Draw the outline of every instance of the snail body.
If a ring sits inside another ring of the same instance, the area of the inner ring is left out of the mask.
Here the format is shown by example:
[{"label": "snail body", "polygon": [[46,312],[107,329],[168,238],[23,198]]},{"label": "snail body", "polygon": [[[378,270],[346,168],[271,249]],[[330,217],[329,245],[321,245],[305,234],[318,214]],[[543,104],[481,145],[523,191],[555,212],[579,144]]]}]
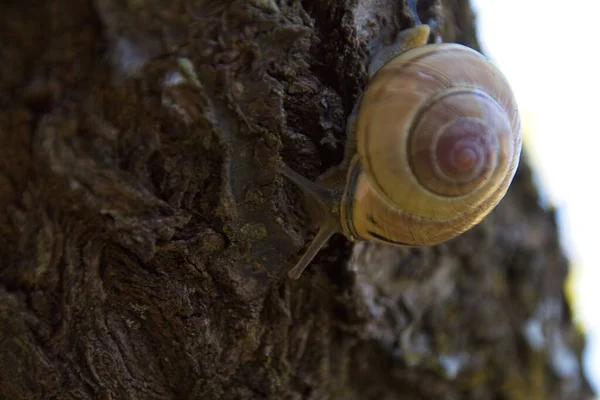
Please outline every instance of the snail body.
[{"label": "snail body", "polygon": [[442,243],[468,230],[487,216],[504,196],[514,176],[518,164],[522,143],[520,121],[514,96],[507,81],[500,71],[481,54],[467,47],[451,43],[427,44],[428,25],[418,25],[402,33],[396,47],[383,52],[372,62],[371,79],[348,120],[346,156],[342,164],[329,171],[316,183],[310,182],[280,162],[279,171],[299,185],[309,197],[315,219],[320,222],[320,229],[307,251],[289,275],[296,279],[332,234],[339,232],[352,240],[373,240],[394,245],[425,246]]}]

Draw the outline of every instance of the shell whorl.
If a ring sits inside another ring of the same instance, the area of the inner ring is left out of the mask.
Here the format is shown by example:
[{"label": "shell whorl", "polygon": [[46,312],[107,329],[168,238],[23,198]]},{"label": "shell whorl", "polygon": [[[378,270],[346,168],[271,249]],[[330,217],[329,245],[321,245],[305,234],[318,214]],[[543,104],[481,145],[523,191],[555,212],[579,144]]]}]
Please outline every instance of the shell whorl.
[{"label": "shell whorl", "polygon": [[481,54],[462,45],[446,43],[417,47],[399,55],[381,68],[370,81],[360,105],[357,123],[357,150],[361,167],[372,188],[395,213],[401,214],[405,224],[412,214],[416,220],[455,224],[457,230],[462,231],[480,221],[503,197],[514,175],[518,163],[521,146],[520,122],[516,102],[508,83],[502,74]]}]

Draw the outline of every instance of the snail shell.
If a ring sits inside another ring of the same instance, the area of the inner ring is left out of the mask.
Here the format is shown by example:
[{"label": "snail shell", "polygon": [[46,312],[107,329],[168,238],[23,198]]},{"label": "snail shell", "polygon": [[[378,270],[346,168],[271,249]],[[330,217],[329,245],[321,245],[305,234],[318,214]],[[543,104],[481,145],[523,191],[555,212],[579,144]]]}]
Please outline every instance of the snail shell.
[{"label": "snail shell", "polygon": [[340,232],[352,240],[373,240],[396,245],[422,246],[439,244],[464,232],[486,217],[507,192],[518,165],[522,144],[520,121],[516,101],[508,83],[500,71],[479,53],[462,45],[447,43],[427,45],[430,27],[420,24],[410,29],[400,32],[394,45],[384,48],[374,57],[369,68],[372,79],[348,119],[346,147],[344,161],[321,176],[317,182],[310,181],[280,162],[277,167],[280,172],[299,186],[306,194],[312,216],[319,222],[319,231],[299,261],[287,274],[296,279],[334,232]]},{"label": "snail shell", "polygon": [[520,122],[516,101],[507,81],[500,71],[478,52],[459,44],[443,43],[411,48],[383,65],[371,79],[360,103],[356,125],[357,152],[350,165],[340,211],[342,232],[351,239],[373,240],[400,245],[434,245],[455,237],[481,221],[497,204],[505,194],[517,168],[522,144]]}]

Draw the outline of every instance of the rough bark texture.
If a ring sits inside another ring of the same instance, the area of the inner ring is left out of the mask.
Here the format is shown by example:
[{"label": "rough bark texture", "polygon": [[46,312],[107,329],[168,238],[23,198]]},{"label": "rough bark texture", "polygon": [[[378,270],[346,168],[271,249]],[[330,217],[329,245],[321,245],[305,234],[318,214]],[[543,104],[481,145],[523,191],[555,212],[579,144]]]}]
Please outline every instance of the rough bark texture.
[{"label": "rough bark texture", "polygon": [[[285,277],[312,230],[297,189],[273,171],[278,156],[311,180],[342,159],[345,119],[366,81],[365,66],[373,49],[413,22],[402,0],[195,0],[175,1],[57,0],[0,2],[0,399],[583,399],[592,396],[578,360],[585,340],[573,325],[562,287],[568,268],[558,243],[553,212],[540,207],[527,165],[523,161],[510,192],[497,210],[478,227],[451,242],[433,248],[403,249],[364,243],[352,245],[343,237],[335,237],[298,282]],[[421,20],[433,22],[444,39],[477,46],[469,3],[461,0],[438,2],[420,1]]]}]

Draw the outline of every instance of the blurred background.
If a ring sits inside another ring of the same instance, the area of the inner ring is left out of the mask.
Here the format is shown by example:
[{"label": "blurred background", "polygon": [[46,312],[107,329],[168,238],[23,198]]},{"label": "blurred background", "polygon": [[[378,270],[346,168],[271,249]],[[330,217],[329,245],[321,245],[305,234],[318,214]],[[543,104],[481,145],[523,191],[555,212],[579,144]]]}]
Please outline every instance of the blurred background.
[{"label": "blurred background", "polygon": [[586,333],[588,342],[584,358],[585,373],[596,392],[600,394],[600,286],[600,270],[597,266],[600,244],[597,240],[600,224],[597,192],[600,157],[600,100],[600,61],[597,42],[598,30],[593,23],[572,19],[576,15],[595,17],[600,13],[600,0],[572,0],[568,2],[552,0],[472,0],[482,51],[495,62],[506,75],[514,90],[522,115],[525,150],[535,170],[544,205],[557,207],[561,237],[564,249],[571,262],[571,270],[566,289],[577,322]]}]

